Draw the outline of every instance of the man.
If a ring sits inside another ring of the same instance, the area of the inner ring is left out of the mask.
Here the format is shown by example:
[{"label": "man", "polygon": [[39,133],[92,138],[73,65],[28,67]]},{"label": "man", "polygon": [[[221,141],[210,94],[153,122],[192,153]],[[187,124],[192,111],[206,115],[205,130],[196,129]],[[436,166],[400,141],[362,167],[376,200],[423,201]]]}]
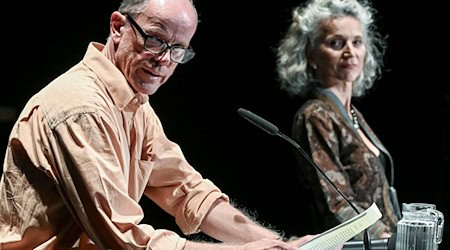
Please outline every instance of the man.
[{"label": "man", "polygon": [[[204,178],[187,162],[178,146],[166,138],[158,117],[148,102],[148,95],[154,94],[170,77],[179,63],[186,63],[195,55],[189,45],[197,27],[197,13],[190,0],[146,0],[138,1],[124,0],[118,10],[112,13],[110,19],[110,33],[106,44],[90,43],[82,61],[57,78],[29,100],[11,131],[4,164],[4,172],[0,184],[0,249],[175,249],[252,249],[295,249],[313,236],[307,236],[285,244],[277,233],[261,226],[230,205],[228,197],[210,181]],[[201,231],[223,243],[210,243],[189,241],[173,232],[140,223],[144,214],[138,203],[143,193],[174,217],[182,232],[188,235]]]}]

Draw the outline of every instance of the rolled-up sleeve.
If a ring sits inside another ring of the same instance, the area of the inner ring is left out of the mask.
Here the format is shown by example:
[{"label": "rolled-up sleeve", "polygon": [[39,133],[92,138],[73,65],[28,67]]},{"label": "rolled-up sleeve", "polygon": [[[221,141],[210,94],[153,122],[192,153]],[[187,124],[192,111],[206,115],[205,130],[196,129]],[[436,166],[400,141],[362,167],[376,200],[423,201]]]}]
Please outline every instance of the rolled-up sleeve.
[{"label": "rolled-up sleeve", "polygon": [[124,162],[123,153],[118,145],[118,138],[111,133],[113,129],[109,123],[94,113],[84,113],[82,114],[72,115],[54,128],[54,135],[50,141],[57,162],[54,169],[63,194],[68,201],[84,230],[95,243],[101,248],[121,249],[131,247],[138,249],[145,249],[152,245],[152,249],[183,249],[185,240],[173,232],[166,230],[156,230],[150,225],[140,224],[144,214],[136,198],[130,195],[139,183],[134,183],[131,176],[140,174],[137,167]]},{"label": "rolled-up sleeve", "polygon": [[157,116],[154,114],[146,120],[152,123],[151,140],[146,140],[151,145],[147,145],[148,155],[154,163],[153,170],[146,189],[145,194],[171,215],[175,216],[176,222],[182,231],[186,235],[199,232],[199,227],[203,219],[215,201],[220,198],[228,202],[229,198],[214,184],[209,180],[205,178],[188,163],[183,154],[179,146],[168,139],[164,133],[160,122]]}]

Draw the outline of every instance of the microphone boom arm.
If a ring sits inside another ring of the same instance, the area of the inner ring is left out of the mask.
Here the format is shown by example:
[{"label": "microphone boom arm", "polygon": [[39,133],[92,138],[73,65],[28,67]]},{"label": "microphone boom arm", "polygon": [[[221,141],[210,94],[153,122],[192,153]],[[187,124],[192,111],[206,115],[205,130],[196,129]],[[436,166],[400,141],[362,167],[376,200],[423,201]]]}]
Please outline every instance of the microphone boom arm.
[{"label": "microphone boom arm", "polygon": [[[329,178],[313,161],[309,155],[301,148],[299,144],[289,137],[285,135],[279,131],[278,127],[259,116],[243,108],[239,108],[238,113],[247,120],[253,124],[266,132],[271,135],[276,135],[286,140],[298,150],[299,150],[304,157],[328,182],[344,199],[357,214],[361,213],[356,207],[340,190]],[[364,231],[364,237],[363,241],[365,250],[372,250],[370,236],[366,228]]]},{"label": "microphone boom arm", "polygon": [[329,178],[323,171],[322,169],[317,166],[311,158],[304,150],[304,149],[299,146],[294,140],[280,132],[279,131],[276,135],[286,140],[295,147],[295,148],[299,150],[303,156],[316,170],[320,172],[322,176],[324,176],[328,183],[333,186],[335,190],[339,193],[352,208],[357,214],[358,214],[362,213],[353,205],[353,203],[349,201],[347,197],[342,192]]}]

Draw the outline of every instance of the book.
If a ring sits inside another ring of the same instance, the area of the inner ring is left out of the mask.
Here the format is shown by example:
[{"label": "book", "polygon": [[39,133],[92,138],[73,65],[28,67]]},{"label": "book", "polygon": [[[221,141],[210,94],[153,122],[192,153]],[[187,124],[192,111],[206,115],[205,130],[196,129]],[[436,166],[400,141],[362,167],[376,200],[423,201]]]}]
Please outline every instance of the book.
[{"label": "book", "polygon": [[374,202],[370,207],[356,216],[326,231],[320,234],[316,237],[309,241],[299,246],[299,249],[304,250],[328,250],[333,249],[347,241],[351,239],[358,234],[369,227],[382,217],[382,215],[379,209]]}]

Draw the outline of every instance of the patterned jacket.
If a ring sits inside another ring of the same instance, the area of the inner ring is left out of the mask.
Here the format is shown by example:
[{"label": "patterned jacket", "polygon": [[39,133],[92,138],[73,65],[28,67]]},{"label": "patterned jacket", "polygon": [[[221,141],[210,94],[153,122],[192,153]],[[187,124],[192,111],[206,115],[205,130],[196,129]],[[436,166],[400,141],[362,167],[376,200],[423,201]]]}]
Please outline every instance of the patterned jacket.
[{"label": "patterned jacket", "polygon": [[[374,145],[380,150],[380,156],[376,156],[364,143],[353,124],[343,105],[331,91],[324,89],[316,89],[311,92],[311,97],[300,107],[295,116],[292,129],[292,138],[305,149],[314,162],[349,199],[360,211],[367,209],[372,203],[376,203],[382,214],[382,218],[368,229],[373,238],[378,238],[383,232],[396,233],[396,224],[399,219],[399,213],[397,197],[389,194],[393,189],[393,162],[390,154],[366,122],[361,113],[353,107],[361,128]],[[309,164],[303,156],[297,155],[300,182],[311,196],[313,201],[310,205],[310,214],[313,218],[313,223],[316,227],[317,232],[321,232],[353,217],[357,214],[341,196],[315,168]],[[359,234],[357,239],[363,236]]]}]

